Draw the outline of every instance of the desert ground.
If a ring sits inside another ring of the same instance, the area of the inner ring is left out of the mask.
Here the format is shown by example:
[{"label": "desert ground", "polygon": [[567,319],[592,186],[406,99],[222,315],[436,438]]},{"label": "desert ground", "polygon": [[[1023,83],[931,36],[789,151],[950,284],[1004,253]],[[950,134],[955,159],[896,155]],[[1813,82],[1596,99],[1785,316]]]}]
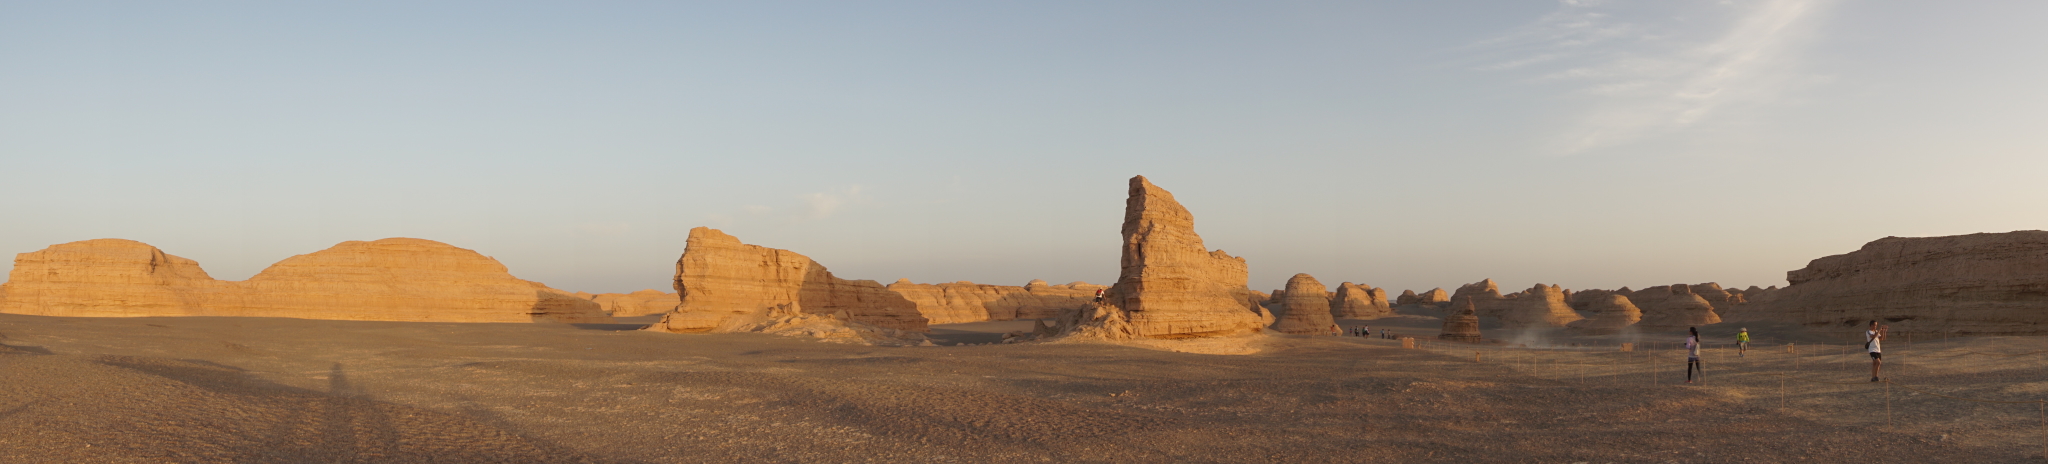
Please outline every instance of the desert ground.
[{"label": "desert ground", "polygon": [[[1783,328],[1749,327],[1760,338],[1745,358],[1720,344],[1706,352],[1707,382],[1685,385],[1678,333],[1576,338],[1486,331],[1506,343],[1434,343],[1438,318],[1408,314],[1371,321],[1341,320],[1416,336],[1424,344],[1411,350],[1388,338],[1268,336],[1260,354],[1236,356],[1189,354],[1097,343],[991,343],[1029,320],[933,326],[934,347],[882,348],[759,334],[682,335],[632,330],[647,321],[595,324],[350,322],[268,318],[76,318],[0,314],[0,462],[1590,462],[2008,462],[2040,460],[2048,439],[2040,398],[2048,397],[2048,337],[2008,337],[1897,341],[1887,350],[1889,384],[1868,382],[1868,361],[1845,344]],[[1707,327],[1708,338],[1727,340],[1732,324]],[[1613,346],[1628,339],[1643,345],[1632,353]]]}]

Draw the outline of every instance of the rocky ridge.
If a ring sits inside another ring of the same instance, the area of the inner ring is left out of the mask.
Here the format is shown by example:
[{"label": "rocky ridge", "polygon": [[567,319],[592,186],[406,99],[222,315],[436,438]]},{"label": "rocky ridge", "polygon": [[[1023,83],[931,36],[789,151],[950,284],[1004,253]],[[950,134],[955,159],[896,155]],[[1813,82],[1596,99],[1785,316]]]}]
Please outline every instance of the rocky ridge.
[{"label": "rocky ridge", "polygon": [[367,242],[350,240],[321,251],[284,259],[244,282],[214,280],[194,261],[165,253],[153,246],[129,240],[103,239],[72,242],[18,255],[8,282],[0,286],[11,297],[0,303],[0,312],[72,317],[229,316],[378,321],[610,323],[595,303],[547,286],[513,277],[501,263],[475,252],[426,239],[392,238]]}]

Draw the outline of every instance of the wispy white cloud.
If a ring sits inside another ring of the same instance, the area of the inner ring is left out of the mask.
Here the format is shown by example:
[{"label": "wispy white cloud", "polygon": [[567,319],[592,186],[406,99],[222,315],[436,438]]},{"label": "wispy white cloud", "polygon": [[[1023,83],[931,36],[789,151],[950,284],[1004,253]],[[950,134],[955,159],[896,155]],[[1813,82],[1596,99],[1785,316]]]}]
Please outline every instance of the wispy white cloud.
[{"label": "wispy white cloud", "polygon": [[1555,151],[1572,153],[1625,144],[1690,128],[1735,105],[1765,103],[1784,92],[1789,85],[1810,80],[1799,78],[1796,65],[1804,34],[1832,0],[1758,0],[1692,4],[1673,9],[1672,3],[1635,4],[1586,0],[1564,0],[1557,10],[1531,23],[1475,45],[1492,59],[1475,68],[1482,71],[1523,73],[1529,83],[1562,84],[1569,94],[1588,103],[1575,124],[1553,142]]},{"label": "wispy white cloud", "polygon": [[822,192],[807,194],[801,197],[807,207],[807,219],[821,219],[831,215],[836,212],[850,201],[861,199],[861,186],[854,185],[841,192]]},{"label": "wispy white cloud", "polygon": [[779,207],[755,204],[741,205],[734,211],[710,214],[705,217],[713,224],[723,227],[729,227],[741,222],[764,222],[787,225],[822,219],[835,215],[850,206],[871,203],[860,185],[852,185],[844,189],[795,195],[795,203]]}]

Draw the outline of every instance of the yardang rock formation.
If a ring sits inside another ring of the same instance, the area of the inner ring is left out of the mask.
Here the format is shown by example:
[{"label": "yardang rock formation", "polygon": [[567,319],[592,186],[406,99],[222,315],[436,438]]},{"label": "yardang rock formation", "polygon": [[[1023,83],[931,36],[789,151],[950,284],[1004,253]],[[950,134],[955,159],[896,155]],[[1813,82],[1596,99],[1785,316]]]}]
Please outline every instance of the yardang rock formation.
[{"label": "yardang rock formation", "polygon": [[1332,298],[1331,307],[1334,316],[1340,318],[1370,319],[1392,315],[1392,310],[1386,294],[1387,290],[1348,282],[1344,282],[1338,286]]},{"label": "yardang rock formation", "polygon": [[1097,290],[1108,287],[1079,282],[1053,286],[1041,280],[1034,280],[1023,287],[980,284],[965,281],[935,284],[918,284],[902,279],[886,287],[915,303],[918,311],[933,324],[1049,318],[1058,316],[1064,310],[1080,308],[1091,304]]},{"label": "yardang rock formation", "polygon": [[1325,286],[1308,274],[1300,273],[1290,278],[1286,285],[1283,295],[1278,299],[1284,312],[1275,315],[1276,319],[1273,329],[1280,332],[1293,334],[1330,335],[1335,324],[1331,308],[1331,296]]},{"label": "yardang rock formation", "polygon": [[279,317],[340,320],[453,322],[611,322],[594,303],[546,286],[513,277],[501,263],[475,252],[434,241],[405,238],[390,238],[369,242],[349,241],[328,249],[283,260],[244,282],[214,280],[194,261],[164,253],[153,246],[129,240],[101,239],[54,245],[41,251],[20,254],[6,284],[0,286],[10,297],[0,304],[0,312],[33,315],[107,317],[190,316]]},{"label": "yardang rock formation", "polygon": [[1193,216],[1170,194],[1139,175],[1131,179],[1122,229],[1123,243],[1120,279],[1105,293],[1104,300],[1085,309],[1062,314],[1056,332],[1063,334],[1076,334],[1115,339],[1141,338],[1164,339],[1218,337],[1260,333],[1274,318],[1258,304],[1264,299],[1248,288],[1248,269],[1243,258],[1232,257],[1220,250],[1209,251],[1194,230]]},{"label": "yardang rock formation", "polygon": [[1804,268],[1788,272],[1789,285],[1751,303],[1736,314],[1741,320],[1763,319],[1789,321],[1828,331],[1860,331],[1869,320],[1879,320],[1893,327],[1893,332],[1945,332],[1961,335],[2048,335],[2048,231],[2019,231],[1922,238],[1887,237],[1867,243],[1857,251],[1814,259]]},{"label": "yardang rock formation", "polygon": [[646,289],[625,294],[608,293],[585,296],[586,298],[598,303],[603,310],[614,317],[632,317],[664,314],[675,309],[680,303],[680,294],[650,289]]},{"label": "yardang rock formation", "polygon": [[1642,317],[1640,310],[1632,304],[1627,297],[1612,293],[1600,293],[1597,299],[1588,305],[1592,316],[1569,324],[1571,328],[1578,329],[1590,334],[1606,334],[1618,332],[1640,321]]},{"label": "yardang rock formation", "polygon": [[834,277],[824,266],[803,255],[790,251],[745,244],[735,237],[711,228],[700,227],[691,229],[685,251],[678,262],[673,285],[682,298],[679,306],[647,329],[679,333],[733,331],[755,325],[776,313],[838,317],[846,322],[904,331],[927,332],[927,319],[918,312],[915,303],[871,280],[847,280]]},{"label": "yardang rock formation", "polygon": [[1446,340],[1479,343],[1483,338],[1479,328],[1479,322],[1474,301],[1470,296],[1460,300],[1457,307],[1446,316],[1438,338]]}]

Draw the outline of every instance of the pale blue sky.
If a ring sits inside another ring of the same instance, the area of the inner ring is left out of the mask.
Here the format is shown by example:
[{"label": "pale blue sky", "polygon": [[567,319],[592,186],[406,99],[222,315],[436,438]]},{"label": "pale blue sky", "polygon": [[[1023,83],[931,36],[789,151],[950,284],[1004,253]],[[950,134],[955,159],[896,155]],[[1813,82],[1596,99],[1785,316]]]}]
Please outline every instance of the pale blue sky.
[{"label": "pale blue sky", "polygon": [[1143,173],[1190,207],[1208,245],[1249,259],[1254,289],[1275,289],[1296,272],[1399,289],[1446,287],[1490,277],[1513,289],[1540,282],[1586,289],[1716,281],[1735,286],[1783,284],[1784,272],[1877,238],[2048,228],[2048,61],[2047,2],[1894,2],[1798,0],[1702,2],[1580,1],[1493,2],[507,2],[0,2],[0,253],[23,253],[66,241],[111,237],[139,240],[198,261],[218,279],[244,279],[279,260],[346,241],[401,236],[439,240],[497,257],[521,277],[590,292],[666,288],[689,227],[710,225],[755,244],[804,252],[847,279],[996,282],[1114,280],[1125,179]]}]

